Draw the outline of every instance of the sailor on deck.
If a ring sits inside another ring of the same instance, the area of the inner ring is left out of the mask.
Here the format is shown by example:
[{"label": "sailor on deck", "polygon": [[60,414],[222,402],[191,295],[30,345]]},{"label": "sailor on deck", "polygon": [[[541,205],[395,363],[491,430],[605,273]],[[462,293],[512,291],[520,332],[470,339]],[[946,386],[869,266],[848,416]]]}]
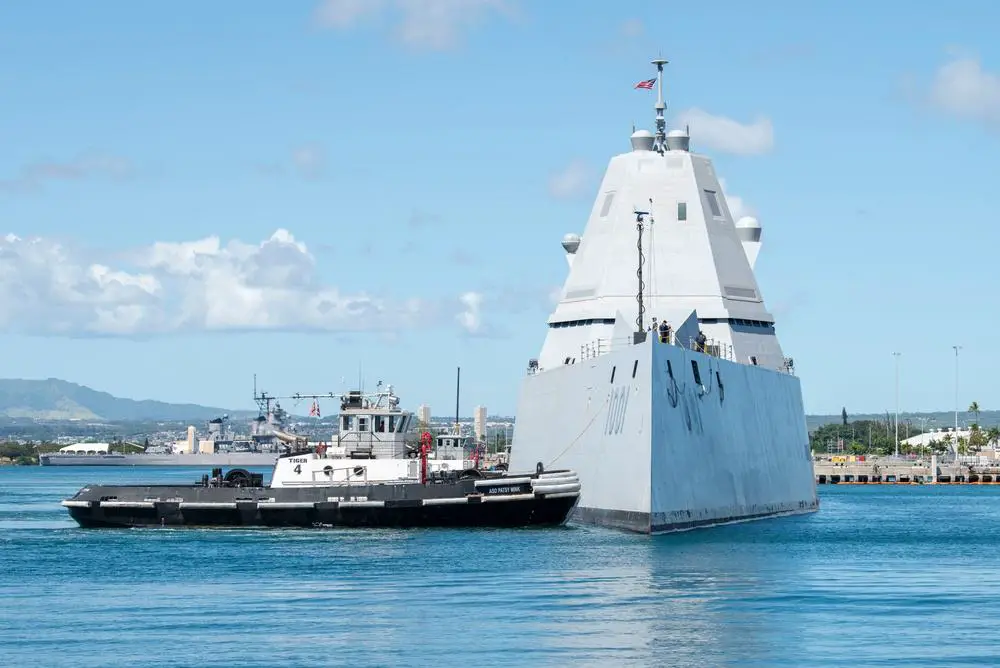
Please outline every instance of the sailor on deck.
[{"label": "sailor on deck", "polygon": [[706,352],[706,348],[707,338],[703,332],[700,329],[695,341],[696,347],[696,351],[701,352]]},{"label": "sailor on deck", "polygon": [[661,343],[671,343],[671,328],[667,321],[663,319],[659,326],[659,339]]}]

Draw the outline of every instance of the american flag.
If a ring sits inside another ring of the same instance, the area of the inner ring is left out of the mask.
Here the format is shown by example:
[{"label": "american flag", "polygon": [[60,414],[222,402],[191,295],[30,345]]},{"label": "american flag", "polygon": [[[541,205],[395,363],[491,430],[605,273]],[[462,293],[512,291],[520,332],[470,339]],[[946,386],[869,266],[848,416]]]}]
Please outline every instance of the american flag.
[{"label": "american flag", "polygon": [[635,85],[635,89],[651,89],[656,82],[656,78],[645,80],[640,82]]}]

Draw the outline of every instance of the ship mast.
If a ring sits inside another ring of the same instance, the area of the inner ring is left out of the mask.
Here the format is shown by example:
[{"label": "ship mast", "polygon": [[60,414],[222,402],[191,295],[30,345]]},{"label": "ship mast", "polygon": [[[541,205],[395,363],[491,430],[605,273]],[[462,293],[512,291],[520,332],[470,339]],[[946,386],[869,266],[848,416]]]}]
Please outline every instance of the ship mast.
[{"label": "ship mast", "polygon": [[644,223],[644,216],[649,215],[650,212],[635,210],[637,235],[638,268],[637,270],[638,286],[637,303],[638,301],[637,332],[641,335],[644,331],[644,315],[645,311],[644,300],[644,281],[643,276],[644,254],[642,248],[642,242]]},{"label": "ship mast", "polygon": [[656,133],[655,146],[657,151],[662,154],[666,148],[665,119],[664,117],[665,105],[663,97],[663,66],[669,62],[665,59],[659,58],[651,61],[657,68],[657,100],[655,108],[656,110]]}]

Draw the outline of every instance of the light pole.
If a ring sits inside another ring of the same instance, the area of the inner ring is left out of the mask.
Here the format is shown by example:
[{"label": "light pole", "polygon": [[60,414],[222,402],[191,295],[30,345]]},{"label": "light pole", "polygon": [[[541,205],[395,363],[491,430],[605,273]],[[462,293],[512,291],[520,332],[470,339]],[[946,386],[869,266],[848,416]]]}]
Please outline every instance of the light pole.
[{"label": "light pole", "polygon": [[952,346],[955,352],[955,386],[954,390],[955,394],[954,401],[954,426],[956,433],[956,437],[957,439],[958,423],[958,399],[959,377],[959,352],[963,347],[960,345]]},{"label": "light pole", "polygon": [[922,436],[921,437],[921,454],[923,454],[923,448],[925,445],[925,440],[928,447],[931,440],[928,437],[929,433],[927,427],[928,422],[932,419],[928,416],[920,416]]},{"label": "light pole", "polygon": [[895,455],[898,459],[899,453],[899,360],[900,352],[893,352],[892,354],[895,359],[895,395],[896,405],[895,428]]},{"label": "light pole", "polygon": [[955,394],[954,401],[954,441],[956,464],[958,464],[959,451],[958,450],[958,411],[959,373],[959,352],[963,347],[960,345],[954,345],[953,348],[955,352],[955,386],[954,390]]}]

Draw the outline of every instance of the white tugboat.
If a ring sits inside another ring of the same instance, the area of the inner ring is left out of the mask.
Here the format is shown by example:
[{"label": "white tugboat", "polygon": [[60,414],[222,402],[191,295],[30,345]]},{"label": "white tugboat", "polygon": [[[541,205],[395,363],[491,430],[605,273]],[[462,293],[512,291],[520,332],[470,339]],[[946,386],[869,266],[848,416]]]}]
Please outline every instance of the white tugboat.
[{"label": "white tugboat", "polygon": [[457,434],[440,435],[436,440],[426,431],[416,443],[411,439],[414,414],[400,409],[399,400],[390,388],[367,396],[358,390],[344,395],[322,395],[341,399],[337,436],[329,443],[280,457],[274,467],[270,486],[263,486],[263,475],[240,469],[216,469],[192,486],[87,486],[62,503],[82,527],[201,526],[396,527],[480,527],[556,526],[564,523],[581,495],[577,474],[567,470],[547,471],[536,465],[531,473],[517,474],[481,470],[469,456],[465,439]]},{"label": "white tugboat", "polygon": [[733,219],[710,158],[691,152],[687,130],[666,131],[662,93],[664,60],[657,60],[656,134],[639,129],[631,135],[631,151],[611,158],[582,237],[571,233],[562,240],[570,268],[559,304],[548,320],[548,330],[539,358],[530,360],[520,395],[510,462],[512,469],[542,462],[548,467],[569,467],[579,474],[584,491],[573,519],[650,534],[818,509],[800,383],[776,339],[774,318],[765,308],[753,269],[760,246],[760,226],[754,218]]}]

